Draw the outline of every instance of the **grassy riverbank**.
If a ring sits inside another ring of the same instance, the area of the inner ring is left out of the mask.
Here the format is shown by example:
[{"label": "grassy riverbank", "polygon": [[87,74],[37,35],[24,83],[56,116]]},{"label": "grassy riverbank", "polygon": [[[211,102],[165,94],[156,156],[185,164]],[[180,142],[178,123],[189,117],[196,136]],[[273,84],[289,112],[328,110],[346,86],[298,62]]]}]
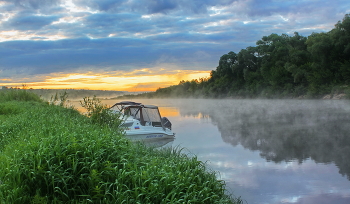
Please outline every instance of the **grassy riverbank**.
[{"label": "grassy riverbank", "polygon": [[0,158],[1,162],[0,171],[0,203],[209,203],[242,203],[242,201],[227,194],[224,182],[217,179],[215,172],[210,171],[203,162],[198,161],[196,157],[190,157],[175,149],[156,150],[132,143],[126,139],[117,131],[112,130],[109,126],[92,122],[91,118],[82,115],[76,110],[50,104],[42,101],[38,96],[23,90],[10,90],[5,92],[0,92]]}]

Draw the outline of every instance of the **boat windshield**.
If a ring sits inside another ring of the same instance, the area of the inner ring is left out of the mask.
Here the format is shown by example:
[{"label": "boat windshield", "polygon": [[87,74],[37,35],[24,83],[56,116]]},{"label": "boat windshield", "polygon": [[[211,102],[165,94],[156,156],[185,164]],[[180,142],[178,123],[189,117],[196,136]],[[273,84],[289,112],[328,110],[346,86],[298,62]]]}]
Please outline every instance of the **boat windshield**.
[{"label": "boat windshield", "polygon": [[159,114],[158,109],[154,109],[144,108],[143,111],[143,120],[147,122],[161,122],[161,118]]},{"label": "boat windshield", "polygon": [[140,107],[131,107],[127,109],[125,109],[124,114],[133,116],[134,118],[138,119],[142,118],[140,116]]},{"label": "boat windshield", "polygon": [[159,112],[158,107],[155,106],[149,107],[146,106],[142,108],[141,118],[142,117],[140,121],[141,121],[141,125],[145,125],[148,124],[157,127],[161,127],[162,125],[161,118]]}]

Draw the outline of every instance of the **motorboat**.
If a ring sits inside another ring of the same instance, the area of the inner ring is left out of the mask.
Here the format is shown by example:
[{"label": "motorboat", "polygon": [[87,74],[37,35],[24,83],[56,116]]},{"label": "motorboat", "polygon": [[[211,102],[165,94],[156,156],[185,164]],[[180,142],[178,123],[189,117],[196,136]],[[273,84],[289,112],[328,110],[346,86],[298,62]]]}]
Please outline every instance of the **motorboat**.
[{"label": "motorboat", "polygon": [[171,129],[172,123],[165,117],[161,117],[158,106],[150,105],[144,105],[140,103],[129,101],[122,101],[113,105],[110,109],[115,113],[120,115],[120,119],[123,121],[121,126],[124,128],[126,137],[135,140],[151,139],[164,138],[174,138],[175,136]]}]

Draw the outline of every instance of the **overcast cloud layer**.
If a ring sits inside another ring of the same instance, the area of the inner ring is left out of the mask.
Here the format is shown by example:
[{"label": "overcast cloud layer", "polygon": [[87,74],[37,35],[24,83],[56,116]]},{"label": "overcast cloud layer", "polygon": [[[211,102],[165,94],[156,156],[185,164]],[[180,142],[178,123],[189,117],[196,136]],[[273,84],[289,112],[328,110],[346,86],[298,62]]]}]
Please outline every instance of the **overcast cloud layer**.
[{"label": "overcast cloud layer", "polygon": [[237,52],[249,46],[255,46],[255,42],[263,37],[272,33],[293,35],[294,31],[306,37],[313,32],[327,32],[333,28],[335,23],[343,18],[345,14],[350,13],[350,0],[344,0],[241,0],[63,0],[0,0],[0,83],[6,81],[18,82],[35,75],[48,75],[56,73],[83,73],[87,72],[104,73],[115,71],[129,71],[146,68],[182,69],[191,70],[214,70],[221,55],[232,51]]}]

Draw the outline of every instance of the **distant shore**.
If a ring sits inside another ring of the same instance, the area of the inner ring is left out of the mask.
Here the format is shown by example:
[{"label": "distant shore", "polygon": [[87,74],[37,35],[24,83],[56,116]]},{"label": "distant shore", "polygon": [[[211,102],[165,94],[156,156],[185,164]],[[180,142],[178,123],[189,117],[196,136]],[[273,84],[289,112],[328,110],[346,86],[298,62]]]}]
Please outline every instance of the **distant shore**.
[{"label": "distant shore", "polygon": [[123,95],[111,98],[109,99],[117,99],[121,100],[126,99],[135,99],[139,98],[148,99],[157,99],[178,98],[189,98],[210,99],[300,99],[298,100],[305,99],[309,99],[330,100],[348,100],[350,99],[350,95],[343,93],[335,93],[333,94],[331,93],[319,96],[314,96],[314,97],[306,95],[302,95],[295,97],[282,97],[276,96],[270,97],[272,96],[266,97],[259,96],[255,97],[232,96],[228,97],[188,97],[168,96],[157,96],[156,92],[147,92],[149,93],[135,94],[131,94]]}]

